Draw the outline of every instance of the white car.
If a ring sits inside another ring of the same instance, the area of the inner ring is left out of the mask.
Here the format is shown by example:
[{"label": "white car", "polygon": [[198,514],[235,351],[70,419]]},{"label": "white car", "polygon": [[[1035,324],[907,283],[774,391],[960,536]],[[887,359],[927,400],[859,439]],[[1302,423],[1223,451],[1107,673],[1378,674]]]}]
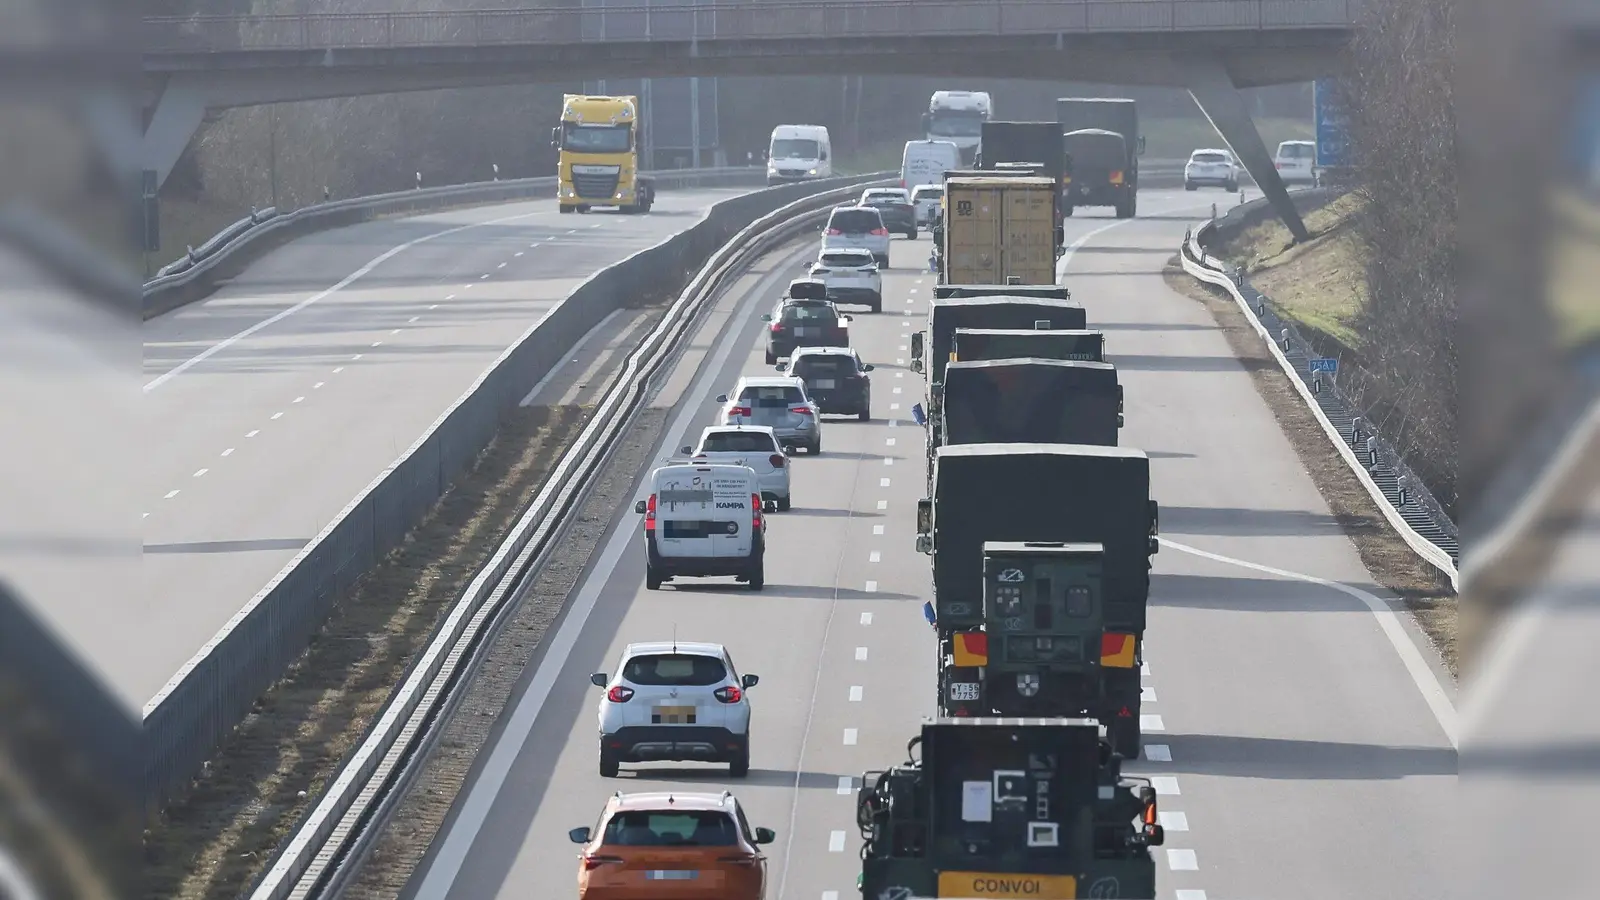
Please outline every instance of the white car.
[{"label": "white car", "polygon": [[1318,179],[1315,169],[1316,145],[1313,141],[1294,140],[1281,142],[1275,154],[1275,166],[1281,179],[1287,184],[1315,184]]},{"label": "white car", "polygon": [[726,762],[733,778],[748,775],[750,710],[746,691],[760,681],[756,675],[739,675],[726,648],[717,643],[675,641],[631,643],[624,648],[616,675],[592,674],[591,683],[606,690],[599,702],[599,772],[602,777],[617,777],[621,762],[674,761]]},{"label": "white car", "polygon": [[693,464],[714,464],[746,466],[756,472],[763,500],[773,500],[780,512],[791,509],[791,483],[789,462],[772,428],[767,426],[723,425],[704,428],[697,445],[681,447],[680,454],[689,457]]},{"label": "white car", "polygon": [[1197,149],[1191,155],[1184,172],[1186,191],[1195,191],[1201,186],[1219,186],[1230,192],[1237,192],[1239,188],[1239,168],[1231,152],[1223,149]]},{"label": "white car", "polygon": [[874,255],[881,269],[889,266],[890,236],[880,211],[871,207],[836,207],[831,211],[829,219],[824,227],[821,245],[821,250],[866,249]]},{"label": "white car", "polygon": [[822,250],[817,261],[811,265],[809,272],[811,278],[823,281],[826,286],[826,299],[837,304],[866,305],[874,314],[882,311],[882,276],[875,257],[871,251],[864,249]]},{"label": "white car", "polygon": [[819,408],[811,401],[804,380],[791,376],[742,376],[731,394],[718,395],[716,402],[722,404],[721,417],[724,425],[767,426],[773,430],[781,446],[788,447],[805,446],[811,455],[821,454],[822,434]]},{"label": "white car", "polygon": [[928,184],[916,187],[912,192],[911,198],[915,211],[916,218],[919,225],[932,226],[937,216],[944,193],[943,185],[937,184]]}]

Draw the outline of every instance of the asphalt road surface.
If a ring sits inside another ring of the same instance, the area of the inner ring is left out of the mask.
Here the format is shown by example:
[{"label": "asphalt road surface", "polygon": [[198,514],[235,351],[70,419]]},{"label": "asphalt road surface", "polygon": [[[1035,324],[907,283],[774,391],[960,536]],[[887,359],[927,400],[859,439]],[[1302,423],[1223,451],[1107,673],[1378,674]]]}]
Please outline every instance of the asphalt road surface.
[{"label": "asphalt road surface", "polygon": [[413,443],[542,314],[591,274],[694,224],[713,203],[744,190],[667,191],[648,216],[559,215],[552,201],[541,200],[374,222],[305,237],[267,256],[208,300],[145,324],[144,394],[150,463],[140,486],[149,617],[129,628],[108,629],[92,614],[67,623],[122,690],[149,699],[316,535]]},{"label": "asphalt road surface", "polygon": [[[1444,875],[1456,766],[1453,709],[1414,627],[1375,616],[1360,594],[1377,590],[1205,308],[1167,288],[1159,272],[1209,198],[1149,190],[1136,220],[1075,216],[1065,278],[1107,340],[1127,389],[1127,424],[1121,443],[1150,451],[1166,543],[1156,561],[1144,683],[1147,756],[1129,770],[1157,777],[1169,845],[1157,851],[1159,894],[1165,900],[1294,896],[1299,900],[1434,897]],[[439,838],[403,896],[427,900],[556,896],[569,890],[577,866],[567,830],[593,823],[607,796],[617,790],[734,790],[756,824],[779,833],[768,854],[772,900],[835,900],[854,896],[859,867],[854,794],[861,772],[899,763],[934,695],[932,634],[919,609],[930,593],[928,558],[914,552],[914,503],[924,495],[922,430],[909,420],[921,381],[905,367],[909,332],[923,324],[934,277],[923,272],[930,246],[924,241],[894,243],[883,315],[857,315],[852,339],[866,361],[875,364],[872,421],[828,420],[823,455],[794,459],[795,510],[771,516],[764,592],[689,580],[647,593],[637,517],[623,510],[562,622],[511,704]],[[753,690],[752,767],[748,779],[730,780],[722,766],[626,766],[620,779],[598,776],[594,672],[612,670],[626,642],[668,638],[724,642],[741,670],[762,676]],[[686,395],[658,458],[713,420],[715,396],[743,373],[764,372],[758,317],[793,273],[787,268],[756,290]]]}]

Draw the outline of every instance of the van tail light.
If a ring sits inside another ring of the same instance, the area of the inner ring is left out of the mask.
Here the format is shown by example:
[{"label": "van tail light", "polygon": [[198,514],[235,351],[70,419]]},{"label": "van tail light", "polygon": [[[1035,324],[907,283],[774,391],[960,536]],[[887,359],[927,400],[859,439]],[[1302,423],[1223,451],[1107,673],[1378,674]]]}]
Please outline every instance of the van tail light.
[{"label": "van tail light", "polygon": [[632,689],[622,685],[616,685],[609,689],[606,695],[608,701],[618,703],[624,703],[629,701],[635,693]]},{"label": "van tail light", "polygon": [[718,689],[714,692],[714,696],[719,702],[730,704],[739,702],[742,697],[742,692],[739,687],[730,685]]},{"label": "van tail light", "polygon": [[620,864],[624,861],[621,857],[597,855],[584,856],[584,866],[586,871],[592,871],[604,865],[611,864]]},{"label": "van tail light", "polygon": [[775,469],[781,469],[784,467],[786,459],[784,455],[780,454],[774,454],[769,457],[769,464]]},{"label": "van tail light", "polygon": [[871,229],[870,234],[874,236],[884,236],[888,234],[887,228],[882,227]]},{"label": "van tail light", "polygon": [[[752,493],[752,523],[755,530],[759,531],[762,526],[761,514],[762,508],[762,499],[760,493]],[[725,700],[722,702],[736,702],[737,695],[731,700]]]},{"label": "van tail light", "polygon": [[829,228],[826,233],[830,236],[839,236],[843,234],[842,230],[835,228]]},{"label": "van tail light", "polygon": [[718,857],[717,862],[722,863],[744,866],[752,866],[756,863],[757,859],[754,855],[744,854],[739,855],[733,855]]},{"label": "van tail light", "polygon": [[729,416],[735,416],[750,417],[753,415],[751,407],[736,406],[729,409]]},{"label": "van tail light", "polygon": [[653,492],[648,498],[645,517],[645,531],[654,531],[656,526],[656,506],[657,500],[656,496]]}]

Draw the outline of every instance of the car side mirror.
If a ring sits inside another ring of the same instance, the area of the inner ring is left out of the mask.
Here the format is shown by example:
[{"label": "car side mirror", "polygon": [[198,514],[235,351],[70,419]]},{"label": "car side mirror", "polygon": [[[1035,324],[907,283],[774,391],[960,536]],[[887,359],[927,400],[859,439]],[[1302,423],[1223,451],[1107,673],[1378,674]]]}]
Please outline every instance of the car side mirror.
[{"label": "car side mirror", "polygon": [[781,360],[774,365],[774,370],[781,372],[785,371],[788,367],[788,362],[785,360]]},{"label": "car side mirror", "polygon": [[1157,536],[1160,532],[1160,524],[1159,503],[1155,500],[1148,500],[1148,508],[1150,523],[1150,533]]},{"label": "car side mirror", "polygon": [[551,132],[551,138],[550,142],[552,147],[558,147],[560,142],[560,126],[552,127]]},{"label": "car side mirror", "polygon": [[1147,140],[1145,136],[1141,135],[1138,142],[1138,155],[1145,155]]},{"label": "car side mirror", "polygon": [[775,833],[772,829],[759,827],[755,829],[755,844],[762,845],[773,843],[777,837]]},{"label": "car side mirror", "polygon": [[1119,429],[1125,426],[1125,419],[1124,414],[1119,412],[1117,420],[1117,425]]},{"label": "car side mirror", "polygon": [[848,322],[853,321],[853,317],[849,315],[841,315],[840,318],[843,321]]},{"label": "car side mirror", "polygon": [[587,827],[572,828],[568,833],[569,838],[573,843],[580,844],[585,844],[589,842],[591,838],[591,828]]},{"label": "car side mirror", "polygon": [[744,688],[749,688],[755,686],[759,683],[759,676],[752,674],[747,674],[742,676],[741,683]]},{"label": "car side mirror", "polygon": [[679,451],[680,455],[691,455],[693,452],[693,447],[686,445],[681,447]]},{"label": "car side mirror", "polygon": [[729,398],[727,394],[720,394],[715,398],[714,402],[721,403],[727,403]]},{"label": "car side mirror", "polygon": [[770,323],[772,320],[772,316],[769,314],[764,314],[760,317],[762,322]]},{"label": "car side mirror", "polygon": [[607,673],[593,673],[590,678],[591,684],[598,687],[605,687],[608,683],[609,679]]},{"label": "car side mirror", "polygon": [[634,512],[641,515],[647,513],[647,502],[643,499],[636,501],[634,508]]},{"label": "car side mirror", "polygon": [[924,373],[923,361],[919,358],[912,358],[910,367],[913,372],[920,374]]},{"label": "car side mirror", "polygon": [[1164,845],[1164,826],[1157,824],[1146,826],[1146,842],[1147,846],[1158,847]]},{"label": "car side mirror", "polygon": [[874,371],[874,365],[870,364],[866,364],[862,366],[862,372],[869,372]]},{"label": "car side mirror", "polygon": [[779,509],[776,500],[767,500],[763,502],[763,511],[768,513],[775,512]]}]

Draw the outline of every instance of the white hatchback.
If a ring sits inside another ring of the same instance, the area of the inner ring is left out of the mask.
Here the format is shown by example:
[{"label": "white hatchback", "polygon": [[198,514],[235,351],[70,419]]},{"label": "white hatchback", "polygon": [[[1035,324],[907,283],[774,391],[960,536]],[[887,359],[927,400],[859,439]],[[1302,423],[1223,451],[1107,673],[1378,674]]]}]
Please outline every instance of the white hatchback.
[{"label": "white hatchback", "polygon": [[1230,192],[1237,192],[1239,185],[1239,168],[1231,152],[1223,149],[1196,149],[1185,166],[1184,175],[1185,190],[1194,191],[1201,186],[1219,186]]},{"label": "white hatchback", "polygon": [[745,466],[756,472],[763,499],[775,501],[780,512],[791,508],[791,482],[789,461],[771,427],[750,425],[723,425],[704,427],[697,445],[680,447],[680,453],[696,465],[711,464]]},{"label": "white hatchback", "polygon": [[599,702],[599,772],[602,777],[617,777],[622,762],[693,761],[728,763],[732,777],[743,777],[749,773],[749,732],[751,712],[746,691],[760,681],[756,675],[739,675],[726,648],[722,644],[675,641],[631,643],[625,647],[615,676],[600,672],[591,676],[591,683],[606,690]]}]

